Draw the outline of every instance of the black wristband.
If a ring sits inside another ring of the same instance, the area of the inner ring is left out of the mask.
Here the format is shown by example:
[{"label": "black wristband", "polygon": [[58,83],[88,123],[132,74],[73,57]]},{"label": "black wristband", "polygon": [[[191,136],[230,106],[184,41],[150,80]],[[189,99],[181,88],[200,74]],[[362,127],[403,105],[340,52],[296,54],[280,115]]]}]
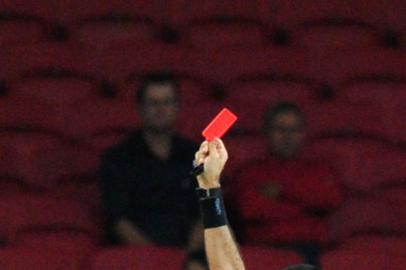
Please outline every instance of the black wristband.
[{"label": "black wristband", "polygon": [[221,196],[221,192],[218,196],[211,197],[202,199],[200,199],[200,207],[202,215],[203,223],[205,229],[218,227],[223,226],[228,224],[228,222],[222,195]]},{"label": "black wristband", "polygon": [[199,199],[205,199],[205,198],[221,196],[221,188],[219,187],[215,188],[207,189],[200,188],[196,188],[196,195],[198,198]]}]

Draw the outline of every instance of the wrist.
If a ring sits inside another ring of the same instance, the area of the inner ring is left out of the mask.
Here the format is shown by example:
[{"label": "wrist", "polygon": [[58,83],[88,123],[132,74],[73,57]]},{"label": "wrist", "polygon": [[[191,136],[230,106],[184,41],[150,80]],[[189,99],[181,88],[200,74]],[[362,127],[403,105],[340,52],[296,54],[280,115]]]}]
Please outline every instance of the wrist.
[{"label": "wrist", "polygon": [[217,188],[221,187],[220,183],[220,179],[219,177],[215,177],[209,178],[201,176],[198,176],[197,179],[199,188],[206,189]]}]

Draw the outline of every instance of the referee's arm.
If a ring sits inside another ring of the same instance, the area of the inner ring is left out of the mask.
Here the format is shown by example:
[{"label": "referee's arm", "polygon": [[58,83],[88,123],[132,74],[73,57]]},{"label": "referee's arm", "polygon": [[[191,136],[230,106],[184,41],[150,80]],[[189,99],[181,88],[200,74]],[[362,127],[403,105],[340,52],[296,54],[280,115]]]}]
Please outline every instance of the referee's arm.
[{"label": "referee's arm", "polygon": [[228,158],[228,154],[223,142],[218,138],[211,142],[206,141],[202,143],[199,150],[195,156],[195,165],[204,163],[204,171],[197,178],[200,190],[199,200],[202,212],[204,227],[204,232],[205,248],[210,270],[246,270],[238,250],[237,245],[227,224],[227,219],[221,194],[220,185],[220,175]]}]

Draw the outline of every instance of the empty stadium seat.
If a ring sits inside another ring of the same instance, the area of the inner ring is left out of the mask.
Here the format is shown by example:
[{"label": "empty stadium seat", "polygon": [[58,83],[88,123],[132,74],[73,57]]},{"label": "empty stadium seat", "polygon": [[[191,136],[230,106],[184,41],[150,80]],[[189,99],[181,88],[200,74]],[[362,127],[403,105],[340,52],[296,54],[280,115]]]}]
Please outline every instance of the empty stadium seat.
[{"label": "empty stadium seat", "polygon": [[135,102],[134,100],[124,101],[116,99],[112,100],[104,99],[90,99],[86,100],[83,100],[71,107],[68,122],[68,132],[73,135],[84,140],[98,149],[103,149],[106,147],[119,141],[122,136],[126,134],[132,129],[139,126],[140,122]]},{"label": "empty stadium seat", "polygon": [[149,17],[140,17],[123,14],[102,14],[95,16],[81,19],[74,28],[72,33],[74,40],[78,42],[83,46],[95,49],[106,49],[110,47],[128,45],[139,44],[146,46],[159,38],[159,28]]},{"label": "empty stadium seat", "polygon": [[24,236],[37,233],[67,232],[81,232],[90,238],[97,239],[98,231],[94,223],[93,217],[86,206],[82,203],[54,198],[46,196],[32,195],[15,195],[11,196],[4,196],[0,198],[0,207],[1,219],[0,230],[2,235],[5,235],[7,240],[11,245],[19,240],[24,241]]},{"label": "empty stadium seat", "polygon": [[232,18],[215,17],[189,21],[181,30],[184,35],[184,43],[196,49],[226,49],[232,47],[255,47],[267,45],[267,37],[269,29],[259,21],[237,17]]},{"label": "empty stadium seat", "polygon": [[282,269],[291,265],[298,264],[302,262],[302,258],[296,253],[292,251],[271,249],[272,248],[259,247],[255,247],[241,246],[241,254],[244,260],[247,269],[266,270],[277,270]]},{"label": "empty stadium seat", "polygon": [[46,32],[45,32],[48,23],[43,19],[34,15],[22,14],[4,11],[0,11],[0,47],[6,47],[13,46],[21,44],[34,44],[46,39]]},{"label": "empty stadium seat", "polygon": [[402,217],[401,212],[401,208],[391,204],[387,200],[381,199],[378,197],[371,197],[369,198],[351,199],[345,202],[341,208],[331,216],[330,223],[330,228],[333,239],[335,239],[339,241],[357,234],[363,234],[374,233],[378,234],[393,233],[402,233],[402,228],[399,228],[397,220],[398,218]]},{"label": "empty stadium seat", "polygon": [[34,44],[17,46],[3,50],[0,50],[0,57],[4,64],[0,67],[0,71],[2,75],[2,79],[13,82],[19,79],[29,71],[45,69],[52,67],[57,67],[61,69],[74,70],[79,70],[82,65],[82,62],[77,61],[76,52],[72,47],[64,43],[46,42],[42,42],[38,44]]},{"label": "empty stadium seat", "polygon": [[181,269],[185,259],[186,260],[185,251],[172,248],[164,248],[152,246],[147,246],[145,247],[129,247],[105,249],[98,252],[92,260],[91,270],[95,270],[120,269],[124,270],[159,269],[160,267],[164,267],[169,270],[176,270]]},{"label": "empty stadium seat", "polygon": [[347,50],[358,51],[367,48],[377,48],[381,45],[379,41],[379,30],[372,25],[365,22],[351,19],[320,19],[322,20],[308,21],[304,22],[299,25],[293,30],[292,39],[293,45],[320,52],[328,51]]},{"label": "empty stadium seat", "polygon": [[[233,174],[239,172],[239,170],[244,170],[244,166],[249,163],[261,158],[268,154],[266,140],[262,136],[242,135],[235,135],[233,136],[229,136],[224,139],[227,149],[229,153],[229,161],[226,168],[224,172],[226,176],[233,176]],[[230,131],[233,132],[234,128]]]},{"label": "empty stadium seat", "polygon": [[361,135],[356,137],[339,136],[333,134],[322,139],[313,141],[310,147],[312,149],[308,154],[318,158],[323,158],[328,160],[334,167],[341,180],[343,185],[352,191],[364,193],[372,191],[382,185],[387,185],[391,183],[399,183],[399,180],[404,178],[406,174],[404,163],[405,163],[405,153],[393,145],[381,140]]},{"label": "empty stadium seat", "polygon": [[174,0],[176,1],[171,1],[172,5],[171,14],[171,22],[175,24],[179,24],[183,23],[192,19],[204,18],[216,16],[226,16],[230,17],[235,16],[243,16],[241,17],[260,19],[263,15],[263,17],[270,16],[261,7],[257,1],[244,1],[238,0],[228,1],[230,0],[222,1],[196,1]]},{"label": "empty stadium seat", "polygon": [[259,77],[255,79],[235,82],[235,84],[230,86],[230,97],[228,101],[229,105],[240,117],[237,127],[259,133],[262,131],[265,113],[268,108],[280,102],[294,102],[303,108],[316,101],[316,94],[314,84],[299,80],[281,79],[263,78]]},{"label": "empty stadium seat", "polygon": [[375,132],[380,132],[395,140],[406,141],[406,128],[404,124],[404,114],[406,99],[406,83],[401,81],[392,80],[383,78],[381,80],[378,78],[372,78],[353,82],[343,90],[343,95],[347,103],[364,108],[368,107],[372,110],[380,113],[374,120],[376,124],[379,121],[380,125],[371,126],[370,131]]},{"label": "empty stadium seat", "polygon": [[95,16],[102,14],[132,14],[136,16],[144,16],[153,18],[156,22],[160,22],[166,20],[167,15],[166,4],[154,1],[133,1],[121,0],[115,1],[101,0],[90,0],[85,2],[78,0],[70,0],[71,7],[71,11],[68,15],[72,21],[86,17],[90,17]]},{"label": "empty stadium seat", "polygon": [[18,98],[36,98],[55,106],[58,106],[58,109],[63,110],[66,106],[84,98],[101,96],[97,80],[75,71],[55,68],[49,68],[51,69],[37,70],[31,71],[20,80],[13,83],[10,87],[10,96]]},{"label": "empty stadium seat", "polygon": [[37,127],[46,130],[61,132],[65,129],[62,119],[57,115],[53,106],[45,101],[33,98],[18,98],[9,97],[0,99],[0,127]]},{"label": "empty stadium seat", "polygon": [[3,270],[23,270],[30,269],[53,270],[57,269],[62,270],[78,270],[82,269],[84,259],[83,256],[75,252],[71,252],[55,250],[45,250],[47,249],[40,250],[28,248],[9,248],[0,250],[0,263]]},{"label": "empty stadium seat", "polygon": [[88,71],[93,74],[97,74],[105,78],[125,83],[127,79],[131,79],[132,74],[142,74],[150,71],[163,70],[169,70],[175,67],[186,67],[184,70],[190,67],[190,64],[184,56],[184,51],[180,48],[176,46],[163,44],[163,43],[154,42],[146,45],[141,44],[137,44],[125,46],[114,46],[106,49],[96,50],[92,47],[84,48],[80,51],[81,63],[81,68]]},{"label": "empty stadium seat", "polygon": [[406,268],[406,259],[402,256],[395,256],[385,255],[378,252],[374,253],[368,252],[357,252],[342,250],[344,251],[339,250],[335,251],[331,251],[322,256],[321,263],[323,269],[328,270],[344,269],[349,270],[357,270],[361,269],[376,270],[385,270],[383,269],[400,270]]},{"label": "empty stadium seat", "polygon": [[1,143],[8,152],[6,162],[7,166],[4,166],[3,175],[8,175],[20,180],[28,185],[38,189],[48,189],[54,187],[58,179],[73,174],[80,174],[94,172],[98,165],[98,159],[97,154],[93,153],[91,149],[78,143],[72,142],[69,138],[45,131],[32,129],[23,130],[13,129],[2,129],[0,133]]},{"label": "empty stadium seat", "polygon": [[406,238],[401,236],[393,235],[394,236],[370,235],[364,235],[346,239],[341,243],[340,248],[347,250],[351,250],[355,252],[363,251],[373,253],[377,253],[387,255],[397,255],[401,256],[404,254],[404,250],[406,250]]}]

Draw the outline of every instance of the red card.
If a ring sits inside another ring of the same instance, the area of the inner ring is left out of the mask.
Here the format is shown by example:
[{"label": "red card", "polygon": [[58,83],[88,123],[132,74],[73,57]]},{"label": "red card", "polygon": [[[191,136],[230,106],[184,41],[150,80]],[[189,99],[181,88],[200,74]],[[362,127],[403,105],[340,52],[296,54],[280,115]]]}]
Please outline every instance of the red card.
[{"label": "red card", "polygon": [[237,120],[237,116],[229,110],[226,108],[224,108],[209,124],[203,131],[202,134],[205,137],[207,141],[211,141],[215,138],[221,138],[227,131],[236,121]]}]

